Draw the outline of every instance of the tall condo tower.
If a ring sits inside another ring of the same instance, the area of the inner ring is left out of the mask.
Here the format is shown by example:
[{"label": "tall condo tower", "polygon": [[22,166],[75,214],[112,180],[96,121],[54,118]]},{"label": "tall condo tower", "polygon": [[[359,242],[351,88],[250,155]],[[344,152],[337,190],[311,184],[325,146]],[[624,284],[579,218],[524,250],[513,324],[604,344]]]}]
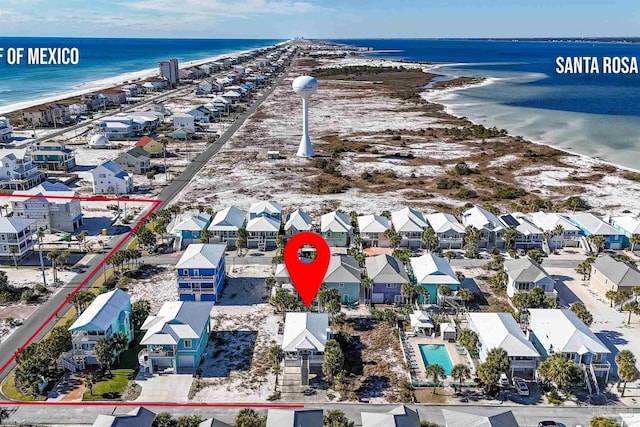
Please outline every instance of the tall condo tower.
[{"label": "tall condo tower", "polygon": [[302,97],[303,104],[302,102],[303,110],[303,132],[299,147],[297,152],[297,156],[302,157],[314,157],[315,154],[308,133],[308,103],[310,96],[317,92],[318,87],[318,83],[316,79],[310,76],[300,76],[293,80],[292,87],[295,92]]}]

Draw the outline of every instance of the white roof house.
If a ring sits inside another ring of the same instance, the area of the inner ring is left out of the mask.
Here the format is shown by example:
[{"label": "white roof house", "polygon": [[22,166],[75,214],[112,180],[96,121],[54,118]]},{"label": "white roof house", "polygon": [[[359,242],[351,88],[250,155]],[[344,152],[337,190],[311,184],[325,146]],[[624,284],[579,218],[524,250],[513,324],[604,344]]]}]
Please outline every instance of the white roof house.
[{"label": "white roof house", "polygon": [[[17,196],[43,196],[39,198],[53,204],[59,204],[63,205],[70,202],[69,198],[76,197],[77,193],[61,182],[54,182],[46,181],[30,189],[21,191],[16,191],[12,193],[14,195],[10,198],[10,202],[18,202],[28,200],[28,197],[14,197]],[[48,196],[55,196],[53,197],[46,197]]]},{"label": "white roof house", "polygon": [[420,427],[420,421],[418,413],[404,405],[401,405],[387,412],[361,412],[362,427]]},{"label": "white roof house", "polygon": [[588,353],[599,354],[607,354],[611,352],[590,329],[569,309],[529,309],[529,328],[547,352],[574,353],[580,355]]},{"label": "white roof house", "polygon": [[545,270],[540,264],[528,257],[514,259],[509,259],[504,261],[504,268],[508,276],[507,294],[511,297],[520,291],[529,291],[536,287],[540,287],[544,289],[545,293],[550,293],[554,294],[555,281]]},{"label": "white roof house", "polygon": [[493,232],[502,231],[506,229],[505,225],[500,220],[497,216],[486,210],[478,206],[474,206],[474,207],[466,211],[462,215],[462,223],[466,226],[470,225],[480,230],[484,229]]},{"label": "white roof house", "polygon": [[323,281],[330,283],[351,283],[355,282],[360,283],[361,277],[361,271],[358,262],[354,257],[342,254],[338,254],[331,256],[329,265]]},{"label": "white roof house", "polygon": [[370,214],[372,215],[367,215],[357,217],[358,222],[358,226],[360,233],[383,233],[387,230],[391,228],[388,218],[378,215]]},{"label": "white roof house", "polygon": [[156,316],[148,316],[140,329],[147,331],[139,344],[145,345],[176,345],[182,339],[196,339],[200,338],[200,334],[209,320],[211,311],[213,304],[205,302],[195,302],[191,301],[187,302],[172,301],[163,303],[163,305]]},{"label": "white roof house", "polygon": [[104,331],[112,325],[114,321],[118,319],[123,311],[130,305],[130,295],[120,289],[116,289],[112,291],[98,295],[86,309],[81,314],[75,321],[69,329],[70,331],[93,330]]},{"label": "white roof house", "polygon": [[483,347],[486,351],[481,352],[480,356],[483,363],[486,356],[486,352],[494,348],[501,348],[505,350],[509,357],[517,357],[536,358],[540,355],[531,342],[527,338],[518,324],[510,313],[475,313],[469,312],[468,316],[470,328],[477,333]]},{"label": "white roof house", "polygon": [[208,228],[209,230],[218,231],[236,231],[245,224],[246,216],[246,212],[234,206],[230,206],[216,213]]},{"label": "white roof house", "polygon": [[559,224],[565,231],[579,232],[579,228],[563,216],[557,213],[547,213],[539,211],[539,212],[530,213],[529,216],[534,224],[543,231],[554,231]]},{"label": "white roof house", "polygon": [[446,233],[451,231],[457,233],[461,234],[465,232],[465,227],[461,224],[458,221],[453,215],[446,213],[433,213],[425,216],[425,218],[435,233]]},{"label": "white roof house", "polygon": [[462,411],[458,410],[450,410],[446,409],[442,411],[445,421],[445,427],[519,427],[519,424],[511,411],[506,411],[500,412],[494,411],[494,415],[487,415],[485,410],[481,415],[470,412],[472,409]]},{"label": "white roof house", "polygon": [[367,275],[374,283],[405,283],[409,282],[408,274],[402,262],[398,259],[386,254],[377,255],[365,258],[365,264]]},{"label": "white roof house", "polygon": [[186,268],[184,269],[193,268],[205,269],[208,268],[217,268],[221,260],[225,255],[226,244],[205,244],[199,243],[189,245],[176,265],[176,269]]},{"label": "white roof house", "polygon": [[349,216],[343,213],[338,211],[334,211],[321,216],[321,232],[344,233],[348,233],[352,229]]},{"label": "white roof house", "polygon": [[324,418],[322,409],[268,409],[266,427],[323,427]]},{"label": "white roof house", "polygon": [[280,229],[280,222],[271,218],[265,217],[257,217],[252,219],[247,223],[246,230],[249,232],[273,232],[277,233]]},{"label": "white roof house", "polygon": [[592,235],[620,235],[621,231],[616,229],[601,219],[590,213],[576,213],[569,216],[571,220]]},{"label": "white roof house", "polygon": [[640,234],[640,219],[629,215],[624,216],[619,216],[611,218],[612,223],[630,235],[636,234]]},{"label": "white roof house", "polygon": [[281,215],[282,211],[282,206],[280,203],[269,201],[260,201],[252,204],[249,209],[249,215],[252,216],[267,215],[271,216],[276,215]]},{"label": "white roof house", "polygon": [[410,207],[406,207],[402,209],[391,213],[391,221],[395,229],[398,233],[415,232],[422,232],[427,227],[427,223],[422,213]]},{"label": "white roof house", "polygon": [[414,311],[409,314],[410,324],[412,329],[434,329],[434,324],[431,318],[427,312],[423,311]]},{"label": "white roof house", "polygon": [[313,219],[307,213],[300,209],[296,209],[295,211],[289,214],[286,222],[284,228],[285,231],[288,231],[292,229],[296,231],[311,231],[313,224]]},{"label": "white roof house", "polygon": [[156,414],[153,412],[143,407],[138,407],[127,413],[116,415],[109,415],[99,414],[92,426],[93,427],[152,427]]},{"label": "white roof house", "polygon": [[417,283],[459,285],[460,283],[455,273],[445,258],[442,258],[430,253],[417,257],[409,258]]},{"label": "white roof house", "polygon": [[182,231],[200,231],[204,230],[211,219],[211,215],[204,213],[199,213],[187,215],[182,217],[181,221],[174,226],[171,231],[172,234]]},{"label": "white roof house", "polygon": [[542,235],[543,233],[529,218],[520,212],[518,212],[511,214],[501,215],[500,218],[504,224],[505,224],[516,229],[519,234],[526,236]]},{"label": "white roof house", "polygon": [[288,352],[296,352],[300,350],[313,350],[317,352],[324,352],[326,342],[329,331],[328,314],[324,313],[294,312],[290,312],[286,314],[282,346],[283,351]]}]

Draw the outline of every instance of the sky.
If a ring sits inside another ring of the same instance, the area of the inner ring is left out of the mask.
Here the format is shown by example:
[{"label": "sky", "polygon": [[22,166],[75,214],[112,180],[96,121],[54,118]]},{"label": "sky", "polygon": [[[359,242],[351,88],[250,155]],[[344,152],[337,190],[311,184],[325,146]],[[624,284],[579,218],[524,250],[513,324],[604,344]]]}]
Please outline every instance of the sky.
[{"label": "sky", "polygon": [[639,36],[640,0],[455,0],[162,0],[0,0],[0,36],[117,37],[216,38],[265,38],[284,39],[299,36],[307,38],[425,38],[508,37],[556,37]]}]

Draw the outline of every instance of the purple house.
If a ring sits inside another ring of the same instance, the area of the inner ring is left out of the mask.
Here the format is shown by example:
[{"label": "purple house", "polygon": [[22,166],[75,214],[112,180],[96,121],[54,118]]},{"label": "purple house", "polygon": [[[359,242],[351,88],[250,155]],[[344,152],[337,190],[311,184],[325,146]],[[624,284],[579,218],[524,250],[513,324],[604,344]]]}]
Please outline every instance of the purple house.
[{"label": "purple house", "polygon": [[373,283],[371,299],[373,303],[404,303],[404,298],[401,293],[402,284],[410,282],[405,268],[402,262],[398,259],[385,254],[365,258],[367,276],[371,279]]}]

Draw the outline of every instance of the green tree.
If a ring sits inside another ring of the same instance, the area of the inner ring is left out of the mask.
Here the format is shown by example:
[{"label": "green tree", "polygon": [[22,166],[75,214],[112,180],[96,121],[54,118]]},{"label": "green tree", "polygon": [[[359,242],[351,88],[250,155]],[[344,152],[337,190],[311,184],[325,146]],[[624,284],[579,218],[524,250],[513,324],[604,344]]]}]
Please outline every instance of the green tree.
[{"label": "green tree", "polygon": [[340,347],[337,341],[332,339],[327,341],[325,344],[325,353],[322,367],[322,371],[329,384],[334,385],[335,378],[343,368],[344,362],[344,356]]},{"label": "green tree", "polygon": [[100,338],[95,341],[94,348],[94,354],[101,368],[104,372],[109,373],[112,365],[114,352],[114,345],[112,341],[104,338]]},{"label": "green tree", "polygon": [[448,296],[452,295],[453,291],[452,290],[449,286],[445,285],[439,285],[437,290],[439,295],[444,296]]},{"label": "green tree", "polygon": [[587,326],[591,325],[593,321],[593,316],[586,307],[582,301],[578,301],[570,305],[571,312],[572,310],[579,319],[583,321]]},{"label": "green tree", "polygon": [[514,249],[515,242],[518,235],[518,233],[516,229],[512,227],[509,227],[503,234],[503,239],[505,242],[505,247],[507,250]]},{"label": "green tree", "polygon": [[0,423],[1,423],[9,418],[10,414],[9,410],[6,408],[0,408]]},{"label": "green tree", "polygon": [[209,243],[211,236],[211,232],[208,230],[203,230],[200,237],[200,243],[206,244]]},{"label": "green tree", "polygon": [[474,294],[470,289],[466,288],[461,288],[463,289],[458,290],[456,296],[461,300],[462,300],[466,308],[468,302],[474,299]]},{"label": "green tree", "polygon": [[150,301],[145,300],[137,300],[132,305],[132,313],[131,317],[134,330],[140,330],[140,328],[150,313],[151,309]]},{"label": "green tree", "polygon": [[14,261],[15,269],[18,269],[17,260],[17,251],[15,247],[11,246],[9,249],[9,252],[12,256]]},{"label": "green tree", "polygon": [[233,426],[236,427],[266,427],[267,423],[267,417],[260,416],[254,409],[248,408],[242,408],[239,413]]},{"label": "green tree", "polygon": [[594,415],[589,421],[589,427],[620,427],[620,425],[617,421],[615,417],[609,417],[601,415]]},{"label": "green tree", "polygon": [[177,421],[173,418],[171,414],[167,412],[161,412],[156,415],[153,425],[153,427],[177,427]]},{"label": "green tree", "polygon": [[557,385],[560,389],[566,390],[572,385],[581,380],[581,375],[580,368],[571,360],[567,360],[562,353],[555,353],[540,363],[538,370],[539,374],[547,380],[552,382]]},{"label": "green tree", "polygon": [[242,256],[243,250],[247,248],[247,239],[248,235],[245,227],[241,227],[240,229],[239,227],[237,234],[236,245],[237,251],[239,256]]},{"label": "green tree", "polygon": [[485,359],[485,363],[488,363],[497,369],[501,373],[508,373],[510,369],[510,361],[509,357],[507,353],[504,349],[500,348],[493,348],[489,350]]},{"label": "green tree", "polygon": [[430,378],[433,385],[433,394],[437,393],[436,392],[436,388],[440,385],[442,380],[446,378],[446,374],[444,369],[441,365],[437,364],[428,364],[425,370],[425,374],[427,378]]},{"label": "green tree", "polygon": [[93,388],[96,382],[96,378],[92,375],[90,374],[86,376],[84,380],[85,386],[89,389],[91,397],[92,395],[93,397]]},{"label": "green tree", "polygon": [[636,244],[640,244],[640,234],[632,234],[629,239],[631,244],[631,250],[632,252],[635,250],[635,246]]},{"label": "green tree", "polygon": [[479,243],[482,236],[480,230],[479,230],[473,226],[467,226],[465,229],[465,244],[463,248],[465,252],[465,257],[473,259],[477,259],[479,256]]},{"label": "green tree", "polygon": [[269,349],[268,358],[269,364],[273,373],[274,373],[275,377],[274,391],[276,391],[278,382],[278,376],[281,371],[281,364],[284,358],[284,353],[282,349],[279,345],[274,345]]},{"label": "green tree", "polygon": [[424,231],[422,237],[422,242],[428,252],[432,252],[439,244],[438,238],[435,232],[432,227],[427,227]]},{"label": "green tree", "polygon": [[198,415],[188,415],[186,416],[182,416],[177,419],[177,427],[199,427],[199,426],[204,420],[203,418]]},{"label": "green tree", "polygon": [[353,427],[355,422],[350,421],[346,416],[343,411],[336,409],[332,410],[328,410],[324,416],[323,425],[326,427]]},{"label": "green tree", "polygon": [[480,364],[477,368],[476,373],[478,377],[483,384],[485,388],[488,392],[491,392],[497,388],[500,378],[501,372],[495,366],[490,363],[485,362]]},{"label": "green tree", "polygon": [[613,290],[610,290],[605,293],[605,297],[610,301],[610,307],[613,307],[614,300],[615,300],[617,296],[617,292]]},{"label": "green tree", "polygon": [[542,264],[543,260],[543,258],[542,254],[539,250],[535,249],[532,249],[527,251],[527,256],[539,264]]},{"label": "green tree", "polygon": [[469,329],[462,329],[459,333],[457,337],[457,341],[459,345],[466,349],[472,357],[477,357],[478,353],[478,342],[479,344],[478,336],[476,332]]},{"label": "green tree", "polygon": [[459,381],[460,387],[463,382],[471,377],[471,370],[467,365],[463,364],[457,364],[453,366],[451,372],[451,376],[454,380]]},{"label": "green tree", "polygon": [[456,253],[453,251],[449,250],[444,253],[444,257],[447,258],[447,259],[450,264],[451,260],[456,258]]},{"label": "green tree", "polygon": [[627,361],[618,366],[618,376],[623,383],[623,388],[621,393],[621,397],[624,397],[625,392],[627,383],[628,382],[636,381],[638,378],[638,371],[635,365],[635,363],[631,363]]},{"label": "green tree", "polygon": [[622,308],[623,311],[627,311],[628,313],[628,317],[627,324],[629,325],[631,321],[631,315],[634,314],[640,314],[640,307],[638,301],[632,301],[630,302],[625,304]]},{"label": "green tree", "polygon": [[278,290],[274,296],[268,301],[274,308],[276,312],[281,314],[284,317],[287,311],[294,311],[300,308],[301,304],[295,296],[288,292],[284,290]]},{"label": "green tree", "polygon": [[489,280],[491,288],[495,291],[498,292],[504,291],[506,288],[508,277],[506,271],[500,269],[495,275],[491,276]]},{"label": "green tree", "polygon": [[74,294],[70,301],[74,307],[78,316],[82,313],[95,298],[95,294],[94,294],[88,290],[80,290]]}]

